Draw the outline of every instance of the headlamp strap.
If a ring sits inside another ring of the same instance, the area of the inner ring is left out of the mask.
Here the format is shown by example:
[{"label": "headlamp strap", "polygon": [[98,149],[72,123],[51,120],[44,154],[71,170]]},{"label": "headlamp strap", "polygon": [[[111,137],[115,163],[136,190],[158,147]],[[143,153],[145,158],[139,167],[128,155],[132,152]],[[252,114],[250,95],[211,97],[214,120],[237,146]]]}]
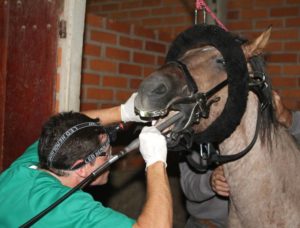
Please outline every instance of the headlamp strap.
[{"label": "headlamp strap", "polygon": [[98,123],[94,122],[85,122],[74,126],[70,128],[65,132],[63,134],[57,141],[50,152],[47,160],[49,168],[50,167],[52,167],[52,163],[54,159],[55,156],[59,150],[66,141],[69,138],[76,132],[82,129],[89,127],[101,127]]},{"label": "headlamp strap", "polygon": [[75,170],[83,166],[84,165],[89,163],[96,159],[96,157],[101,156],[104,152],[107,155],[106,151],[110,145],[110,141],[109,137],[108,137],[105,143],[100,145],[100,146],[91,153],[81,162],[77,164],[73,167],[70,168],[70,170]]}]

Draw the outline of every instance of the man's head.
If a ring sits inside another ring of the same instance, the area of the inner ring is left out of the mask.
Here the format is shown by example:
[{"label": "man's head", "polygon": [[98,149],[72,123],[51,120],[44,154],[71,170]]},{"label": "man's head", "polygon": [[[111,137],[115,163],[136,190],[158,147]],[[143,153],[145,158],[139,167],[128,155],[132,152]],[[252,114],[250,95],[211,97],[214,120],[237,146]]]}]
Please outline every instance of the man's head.
[{"label": "man's head", "polygon": [[[109,139],[104,128],[98,123],[99,119],[92,119],[80,113],[72,112],[66,112],[64,113],[60,113],[51,117],[45,124],[42,129],[42,132],[39,141],[38,152],[40,164],[40,168],[48,170],[59,176],[66,176],[72,171],[81,170],[83,167],[92,165],[96,162],[98,156],[108,155],[106,152],[110,151]],[[107,156],[105,158],[107,161]]]}]

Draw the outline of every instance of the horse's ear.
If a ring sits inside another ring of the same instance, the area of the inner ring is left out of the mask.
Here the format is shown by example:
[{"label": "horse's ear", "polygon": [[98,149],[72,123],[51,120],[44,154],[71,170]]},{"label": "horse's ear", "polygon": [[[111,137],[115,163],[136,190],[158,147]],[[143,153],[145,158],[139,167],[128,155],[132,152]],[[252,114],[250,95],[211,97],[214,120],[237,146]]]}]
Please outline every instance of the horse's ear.
[{"label": "horse's ear", "polygon": [[243,45],[242,46],[243,51],[246,58],[247,59],[255,55],[260,55],[267,44],[269,40],[271,33],[272,27],[270,27],[265,31],[258,37],[254,40]]}]

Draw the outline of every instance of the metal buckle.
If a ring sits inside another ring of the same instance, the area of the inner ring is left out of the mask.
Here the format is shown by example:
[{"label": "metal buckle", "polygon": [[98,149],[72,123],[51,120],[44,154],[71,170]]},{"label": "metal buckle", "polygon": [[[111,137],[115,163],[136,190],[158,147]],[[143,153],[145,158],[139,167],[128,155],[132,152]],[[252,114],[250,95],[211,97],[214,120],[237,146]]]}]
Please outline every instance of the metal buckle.
[{"label": "metal buckle", "polygon": [[206,170],[208,169],[209,159],[211,155],[210,148],[210,143],[202,143],[198,146],[200,146],[200,152],[199,150],[200,158],[199,164],[201,168],[201,169]]}]

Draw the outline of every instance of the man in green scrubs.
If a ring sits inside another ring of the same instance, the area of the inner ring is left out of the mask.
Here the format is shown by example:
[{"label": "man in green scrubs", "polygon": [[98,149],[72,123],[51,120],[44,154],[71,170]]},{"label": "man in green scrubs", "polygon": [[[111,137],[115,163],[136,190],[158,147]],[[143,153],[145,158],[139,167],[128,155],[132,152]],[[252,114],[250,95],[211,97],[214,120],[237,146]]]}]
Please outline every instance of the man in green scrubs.
[{"label": "man in green scrubs", "polygon": [[[0,227],[18,227],[42,211],[69,191],[109,159],[111,149],[108,135],[103,125],[121,121],[139,121],[133,110],[133,97],[126,104],[113,108],[93,111],[83,114],[70,112],[58,114],[50,118],[44,126],[39,140],[33,144],[6,170],[0,176]],[[143,209],[136,221],[125,215],[104,206],[99,202],[94,200],[91,195],[81,190],[77,191],[35,223],[32,227],[143,227],[172,227],[172,202],[166,170],[166,157],[167,153],[166,140],[155,127],[145,127],[140,134],[140,151],[146,163],[147,189],[147,198]],[[101,185],[107,182],[109,171],[106,171],[93,181],[92,185]],[[100,117],[101,124],[97,120],[89,117]]]}]

